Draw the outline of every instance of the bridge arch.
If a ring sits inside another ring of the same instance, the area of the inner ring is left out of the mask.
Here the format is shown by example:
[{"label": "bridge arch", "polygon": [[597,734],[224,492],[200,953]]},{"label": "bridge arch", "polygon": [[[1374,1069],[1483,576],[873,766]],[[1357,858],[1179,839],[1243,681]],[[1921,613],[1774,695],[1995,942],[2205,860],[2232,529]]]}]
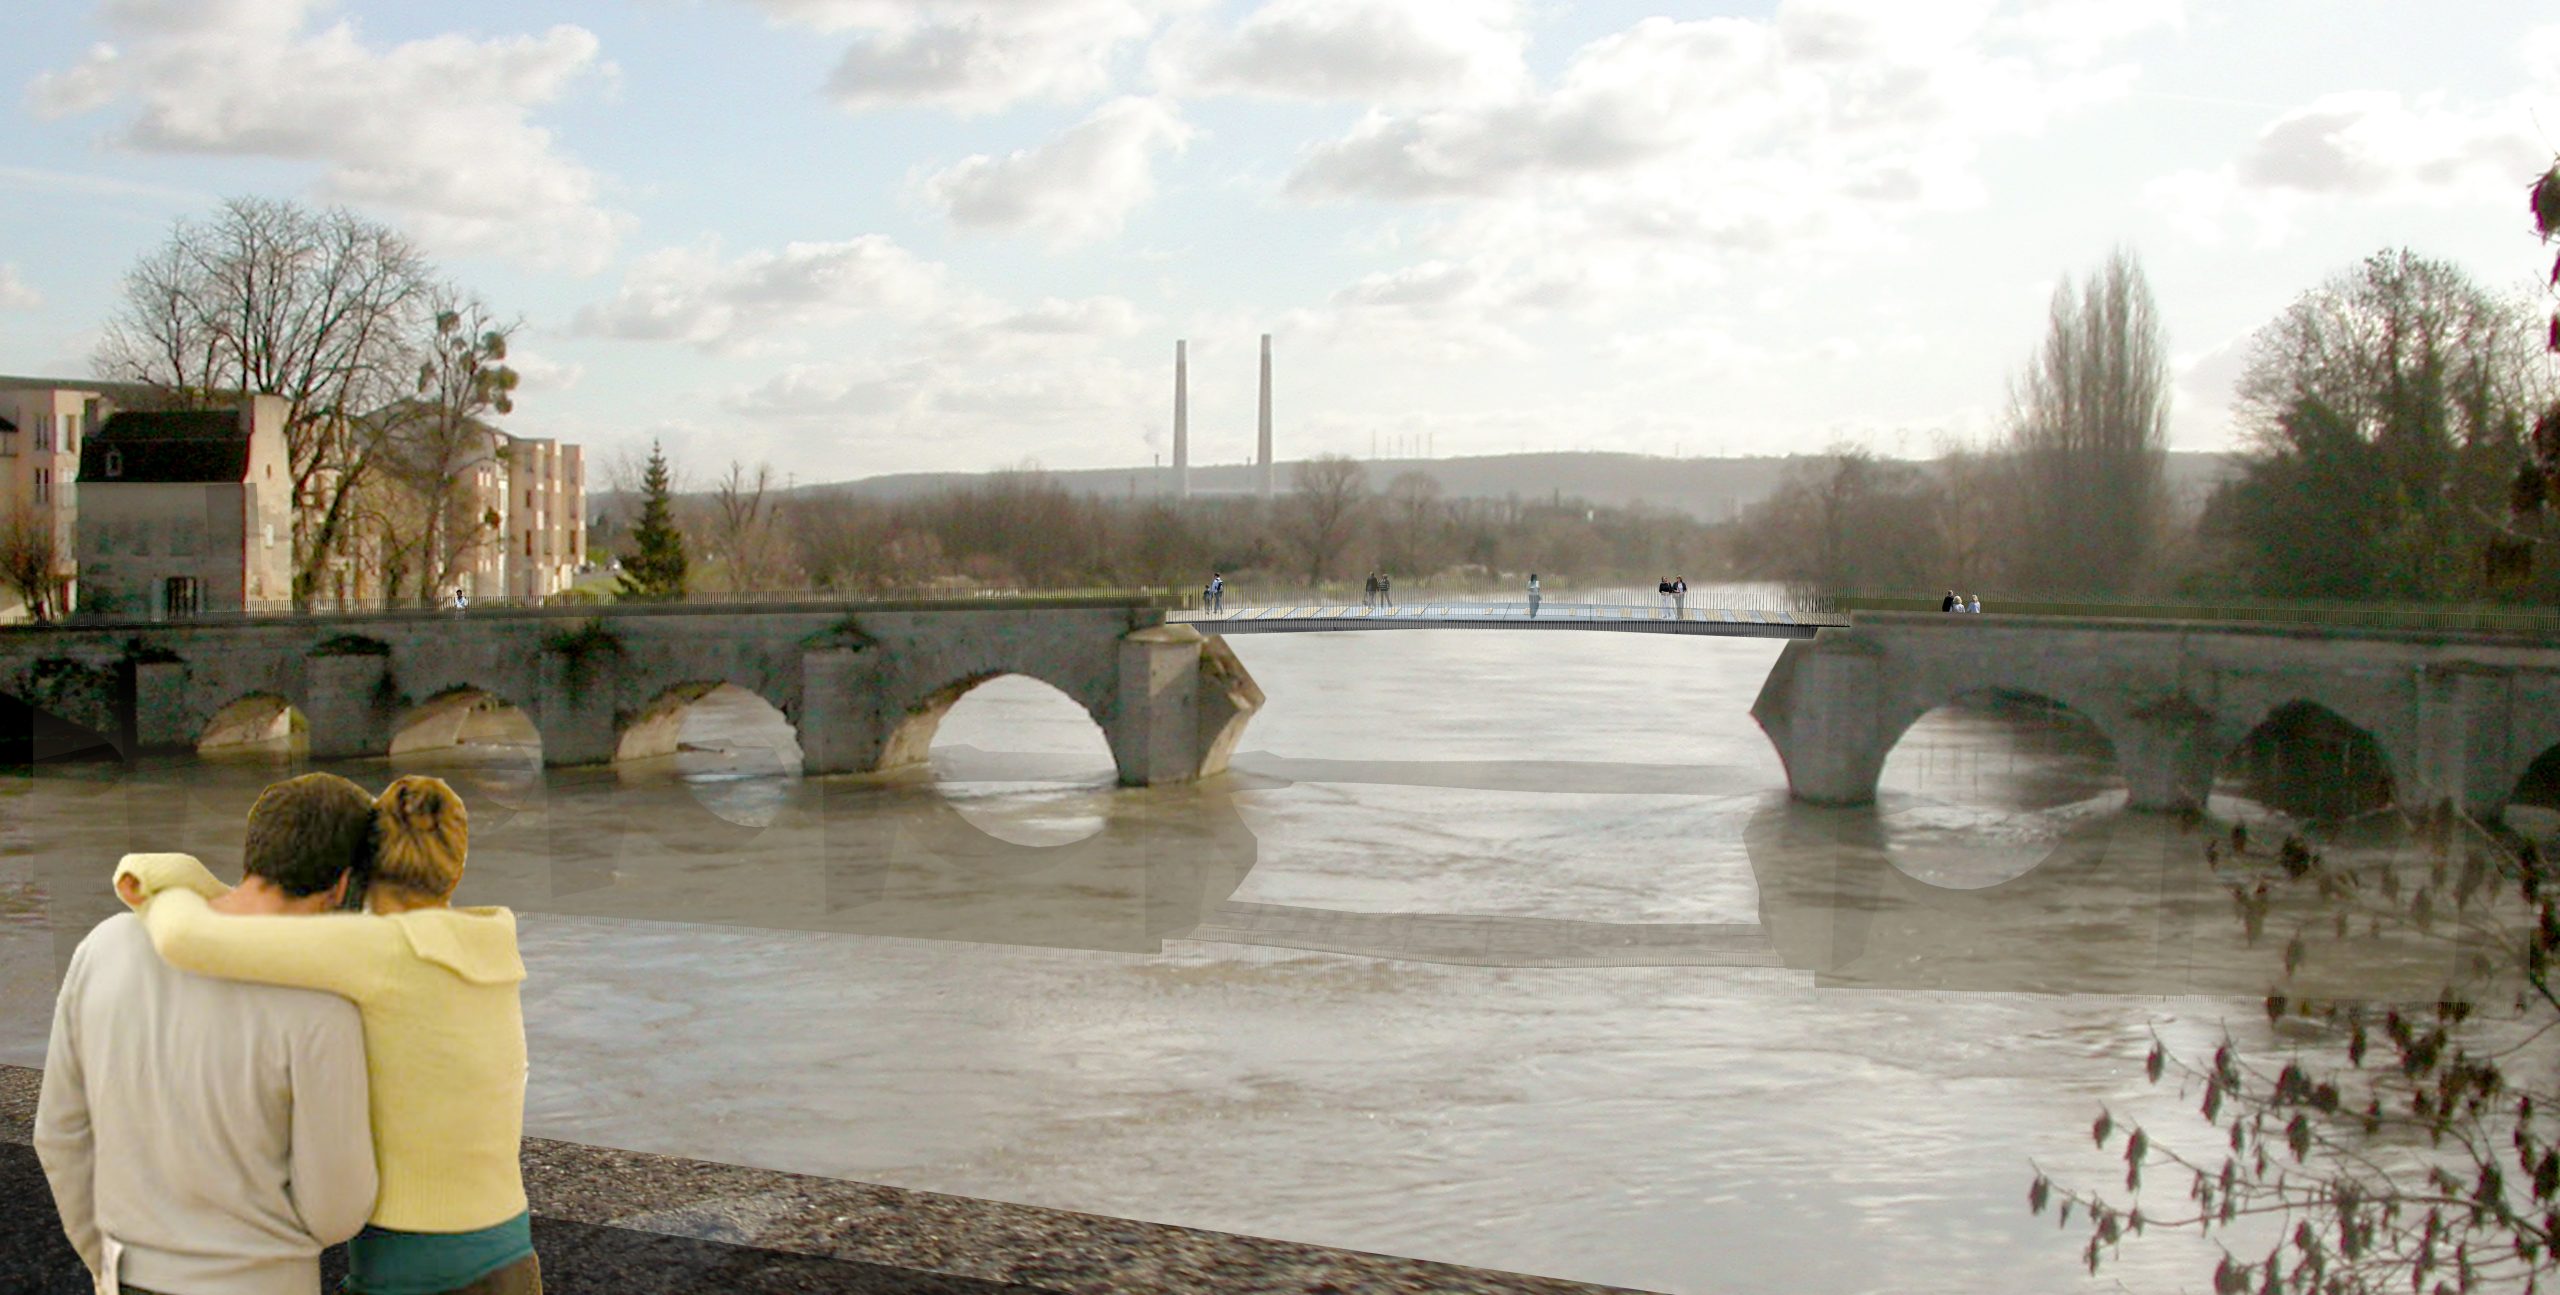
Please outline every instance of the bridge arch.
[{"label": "bridge arch", "polygon": [[477,739],[498,741],[513,745],[529,743],[538,750],[542,739],[538,725],[523,705],[496,692],[469,685],[452,685],[407,709],[392,720],[388,754],[394,758],[448,751]]},{"label": "bridge arch", "polygon": [[1001,678],[1019,678],[1045,686],[1083,710],[1100,732],[1106,748],[1112,745],[1112,709],[1110,696],[1080,695],[1073,681],[1046,677],[1046,672],[1022,669],[991,668],[973,671],[929,688],[913,688],[891,698],[891,716],[877,766],[882,772],[925,765],[942,722],[962,699],[981,686]]},{"label": "bridge arch", "polygon": [[1900,725],[1878,766],[1877,796],[1901,792],[1898,802],[1878,823],[1877,847],[1891,868],[1924,888],[1969,891],[2006,885],[2046,864],[2064,840],[2094,812],[2113,813],[2123,806],[2129,786],[2118,748],[2098,718],[2057,697],[2029,689],[2004,686],[1963,690]]},{"label": "bridge arch", "polygon": [[2070,717],[2087,726],[2106,746],[2111,766],[2120,758],[2121,746],[2114,731],[2123,719],[2066,684],[2040,679],[2031,684],[1979,681],[1959,682],[1904,696],[1879,725],[1879,771],[1920,720],[1950,708],[2042,710]]},{"label": "bridge arch", "polygon": [[2509,791],[2504,809],[2510,824],[2532,835],[2549,837],[2560,833],[2560,743],[2555,743],[2524,761],[2522,770]]},{"label": "bridge arch", "polygon": [[791,744],[789,750],[777,750],[788,769],[796,772],[801,766],[799,724],[784,706],[759,692],[718,678],[700,677],[662,685],[628,718],[619,716],[613,759],[618,762],[654,759],[678,754],[682,746],[688,716],[697,703],[712,700],[743,712],[758,713],[768,722],[760,727],[778,728]]},{"label": "bridge arch", "polygon": [[0,775],[23,774],[35,765],[72,760],[121,759],[125,756],[116,736],[78,719],[5,692],[0,692]]},{"label": "bridge arch", "polygon": [[2214,753],[2214,791],[2217,796],[2239,796],[2297,819],[2343,818],[2395,804],[2405,766],[2395,760],[2383,737],[2320,701],[2298,696],[2267,709],[2251,724],[2243,717],[2231,726],[2248,725]]},{"label": "bridge arch", "polygon": [[199,728],[195,748],[199,754],[241,753],[253,750],[286,750],[296,734],[307,734],[308,724],[300,708],[283,693],[263,690],[246,693],[215,709]]}]

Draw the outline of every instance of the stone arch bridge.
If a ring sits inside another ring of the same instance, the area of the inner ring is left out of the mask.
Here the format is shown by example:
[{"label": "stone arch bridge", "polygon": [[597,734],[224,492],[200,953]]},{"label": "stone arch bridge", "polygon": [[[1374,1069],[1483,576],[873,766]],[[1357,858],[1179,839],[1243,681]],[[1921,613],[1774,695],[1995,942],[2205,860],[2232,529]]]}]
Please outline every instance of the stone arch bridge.
[{"label": "stone arch bridge", "polygon": [[1220,772],[1263,694],[1223,644],[1166,621],[1163,609],[1139,605],[917,605],[699,605],[388,613],[0,630],[0,696],[97,732],[125,756],[192,748],[245,702],[300,710],[314,758],[385,756],[403,730],[450,721],[485,697],[520,708],[539,732],[546,765],[585,765],[673,752],[683,706],[725,683],[764,699],[795,728],[808,774],[877,772],[923,762],[942,715],[973,686],[1012,673],[1047,682],[1083,707],[1104,733],[1124,784],[1183,782]]},{"label": "stone arch bridge", "polygon": [[2061,704],[2089,720],[2111,742],[2134,808],[2172,810],[2201,806],[2224,757],[2276,711],[2306,703],[2323,709],[2369,736],[2384,756],[2400,804],[2425,807],[2451,801],[2481,819],[2498,817],[2530,765],[2560,742],[2560,647],[2494,635],[2210,623],[1860,612],[1853,625],[1787,644],[1751,711],[1779,751],[1797,799],[1848,806],[1872,801],[1886,757],[1913,722],[1932,709],[1970,694],[2024,694]]}]

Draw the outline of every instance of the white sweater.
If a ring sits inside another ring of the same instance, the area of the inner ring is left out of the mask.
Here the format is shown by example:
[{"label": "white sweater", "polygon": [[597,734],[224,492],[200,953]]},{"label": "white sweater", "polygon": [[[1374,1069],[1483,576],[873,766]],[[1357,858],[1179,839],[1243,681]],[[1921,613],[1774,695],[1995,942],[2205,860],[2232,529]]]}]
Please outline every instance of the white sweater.
[{"label": "white sweater", "polygon": [[101,923],[76,948],[61,986],[32,1136],[67,1235],[104,1293],[123,1283],[192,1295],[308,1295],[318,1287],[318,1251],[355,1235],[369,1214],[378,1188],[369,1129],[368,1083],[360,1020],[352,1003],[324,993],[209,979],[173,969],[158,957],[138,917],[122,913]]}]

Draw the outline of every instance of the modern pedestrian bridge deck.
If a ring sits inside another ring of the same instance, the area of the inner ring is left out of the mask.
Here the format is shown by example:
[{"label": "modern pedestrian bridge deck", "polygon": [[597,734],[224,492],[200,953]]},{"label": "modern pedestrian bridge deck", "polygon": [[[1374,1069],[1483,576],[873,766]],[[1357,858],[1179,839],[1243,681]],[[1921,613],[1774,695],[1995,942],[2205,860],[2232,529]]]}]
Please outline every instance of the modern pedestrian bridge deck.
[{"label": "modern pedestrian bridge deck", "polygon": [[1353,605],[1261,606],[1214,612],[1174,612],[1167,620],[1185,623],[1206,634],[1348,630],[1426,629],[1489,629],[1586,630],[1796,639],[1812,638],[1820,628],[1849,626],[1846,616],[1758,609],[1689,608],[1678,617],[1662,607],[1588,604],[1545,601],[1533,617],[1526,603],[1420,603],[1382,608]]}]

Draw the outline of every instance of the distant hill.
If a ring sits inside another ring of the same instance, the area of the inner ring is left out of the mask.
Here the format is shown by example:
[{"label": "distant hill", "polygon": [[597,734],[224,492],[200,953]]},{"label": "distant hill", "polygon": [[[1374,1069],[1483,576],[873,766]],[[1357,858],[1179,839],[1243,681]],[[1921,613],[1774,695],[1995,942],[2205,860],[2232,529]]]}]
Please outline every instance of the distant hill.
[{"label": "distant hill", "polygon": [[[1460,498],[1580,499],[1596,505],[1650,507],[1678,511],[1706,521],[1724,521],[1775,492],[1796,457],[1670,458],[1619,453],[1551,452],[1453,458],[1365,460],[1372,488],[1379,489],[1405,471],[1421,471],[1438,480],[1445,496]],[[975,473],[902,473],[800,487],[794,493],[805,496],[842,495],[890,501],[927,495],[988,475]],[[1171,492],[1171,468],[1059,470],[1048,474],[1069,489],[1092,495],[1135,497]],[[2173,494],[2194,499],[2237,470],[2229,455],[2172,452],[2166,469]],[[1239,495],[1257,489],[1257,470],[1248,465],[1225,464],[1191,469],[1194,495]],[[1276,469],[1277,490],[1286,493],[1293,464],[1284,460]]]}]

